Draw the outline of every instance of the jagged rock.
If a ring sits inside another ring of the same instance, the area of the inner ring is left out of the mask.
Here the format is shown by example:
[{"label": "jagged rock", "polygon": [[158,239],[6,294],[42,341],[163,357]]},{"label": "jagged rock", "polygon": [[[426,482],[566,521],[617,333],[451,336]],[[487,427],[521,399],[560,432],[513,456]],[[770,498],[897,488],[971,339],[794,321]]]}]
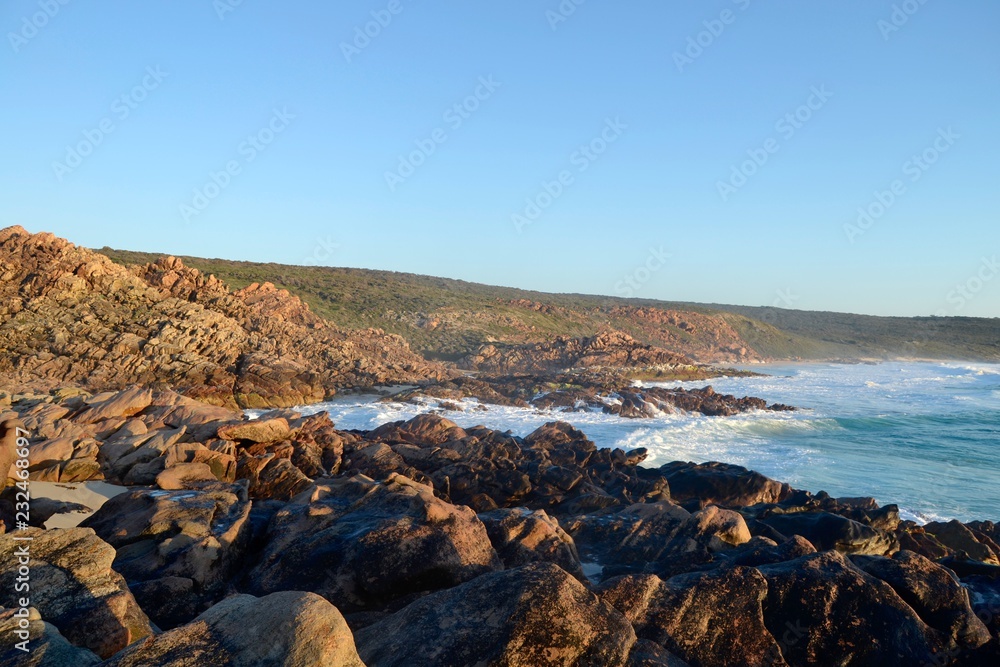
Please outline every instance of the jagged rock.
[{"label": "jagged rock", "polygon": [[288,500],[312,486],[312,480],[304,475],[288,458],[277,457],[272,453],[256,456],[243,455],[236,464],[236,479],[247,481],[249,497],[256,499],[267,499]]},{"label": "jagged rock", "polygon": [[646,639],[639,639],[634,646],[630,655],[627,667],[690,667],[687,663],[668,651],[660,645]]},{"label": "jagged rock", "polygon": [[17,458],[17,450],[18,428],[23,428],[25,424],[16,418],[7,418],[0,425],[0,488],[5,487],[12,472],[12,468]]},{"label": "jagged rock", "polygon": [[204,488],[208,486],[216,486],[220,480],[215,475],[209,465],[202,463],[182,463],[166,469],[159,473],[154,480],[159,489],[168,490],[195,489]]},{"label": "jagged rock", "polygon": [[957,520],[953,520],[947,523],[939,522],[932,522],[925,525],[924,530],[929,534],[934,536],[938,542],[954,552],[964,552],[971,558],[989,564],[1000,565],[1000,555],[996,554],[986,545],[979,541],[974,532]]},{"label": "jagged rock", "polygon": [[898,542],[891,534],[867,526],[842,516],[824,512],[795,512],[787,514],[770,514],[757,519],[787,537],[798,535],[805,538],[821,551],[833,549],[845,554],[874,555],[890,555],[899,549]]},{"label": "jagged rock", "polygon": [[355,637],[361,657],[371,667],[438,667],[442,665],[457,665],[557,667],[624,667],[635,640],[634,630],[620,614],[599,600],[572,576],[551,563],[539,563],[497,573],[484,575],[462,585],[425,596],[396,613],[357,632]]},{"label": "jagged rock", "polygon": [[872,556],[855,556],[851,558],[852,562],[865,572],[888,583],[907,604],[929,625],[943,634],[949,642],[949,649],[960,648],[978,648],[991,640],[990,632],[972,609],[968,591],[963,587],[955,575],[943,567],[913,552],[902,551],[895,554],[891,559]]},{"label": "jagged rock", "polygon": [[[237,569],[241,566],[250,535],[248,519],[251,505],[246,498],[231,492],[136,490],[113,497],[82,524],[95,530],[99,536],[118,550],[113,565],[131,585],[171,578],[190,579],[193,583],[193,595],[202,607],[219,599],[225,594]],[[143,607],[149,610],[158,625],[164,619],[156,614],[165,601],[159,595],[163,589],[150,586],[135,590]],[[146,592],[153,593],[152,597],[142,597]],[[232,488],[240,494],[239,487]]]},{"label": "jagged rock", "polygon": [[861,571],[838,552],[828,551],[791,561],[759,567],[767,582],[767,596],[764,606],[765,623],[773,636],[782,638],[782,653],[789,664],[874,665],[906,667],[923,664],[936,664],[936,655],[944,649],[935,631],[928,627],[888,584]]},{"label": "jagged rock", "polygon": [[781,647],[765,625],[762,606],[767,593],[767,585],[762,575],[754,569],[738,567],[709,573],[694,573],[677,576],[665,581],[654,575],[628,576],[607,581],[598,589],[602,600],[619,610],[633,625],[638,636],[660,644],[691,664],[703,667],[726,667],[737,664],[746,667],[780,666],[788,664],[782,656]]},{"label": "jagged rock", "polygon": [[91,400],[87,402],[88,408],[74,417],[74,421],[83,424],[92,424],[104,420],[117,417],[130,417],[142,411],[152,403],[153,391],[147,388],[135,386],[98,401]]},{"label": "jagged rock", "polygon": [[499,509],[479,514],[491,541],[501,560],[508,569],[536,562],[552,562],[582,581],[585,577],[573,539],[559,526],[558,521],[540,510],[532,512],[521,508],[509,509]]},{"label": "jagged rock", "polygon": [[230,597],[207,610],[191,623],[136,644],[103,664],[103,667],[256,667],[312,667],[316,666],[365,667],[358,656],[352,635],[343,617],[335,607],[319,596],[300,592],[280,592],[261,598],[244,595]]},{"label": "jagged rock", "polygon": [[[19,596],[14,587],[24,548],[28,545],[30,553],[30,603],[73,644],[87,648],[103,658],[107,658],[131,643],[153,634],[150,623],[126,585],[125,579],[112,568],[114,549],[96,536],[93,530],[82,528],[45,530],[32,528],[0,536],[0,579],[4,584],[0,594],[0,605],[13,608]],[[31,537],[31,542],[15,541],[15,537]]]},{"label": "jagged rock", "polygon": [[456,585],[502,566],[482,524],[469,508],[451,505],[435,497],[431,489],[399,475],[391,475],[383,484],[361,476],[318,481],[316,488],[295,498],[277,513],[269,525],[266,548],[247,579],[250,590],[259,595],[281,590],[307,590],[321,594],[345,612],[377,608],[404,595]]},{"label": "jagged rock", "polygon": [[718,505],[724,507],[740,507],[764,503],[774,503],[784,499],[792,491],[788,485],[770,479],[761,474],[736,465],[714,462],[701,464],[680,462],[672,462],[660,467],[659,472],[669,481],[672,498],[678,502],[693,500],[703,505]]},{"label": "jagged rock", "polygon": [[[11,609],[0,611],[0,667],[93,667],[102,661],[92,651],[71,645],[62,635],[56,627],[43,621],[37,610],[31,607],[26,618],[18,617],[19,610]],[[20,642],[25,642],[26,651],[18,647]]]}]

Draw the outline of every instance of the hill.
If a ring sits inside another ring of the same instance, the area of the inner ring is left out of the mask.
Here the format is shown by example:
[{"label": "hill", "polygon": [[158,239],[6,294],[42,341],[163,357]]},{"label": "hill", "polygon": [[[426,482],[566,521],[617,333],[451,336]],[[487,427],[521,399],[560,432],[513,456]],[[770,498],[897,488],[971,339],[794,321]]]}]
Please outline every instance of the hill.
[{"label": "hill", "polygon": [[[429,359],[455,361],[475,353],[485,344],[521,345],[547,342],[557,336],[584,337],[615,330],[627,333],[642,343],[672,350],[703,363],[738,363],[773,359],[848,360],[904,357],[977,361],[1000,361],[1000,319],[970,318],[904,318],[710,304],[642,300],[574,294],[551,294],[413,274],[349,268],[295,266],[190,257],[181,257],[185,264],[216,276],[234,290],[269,281],[303,299],[315,313],[347,329],[380,328],[403,337],[413,349]],[[124,265],[148,264],[160,257],[155,254],[102,248],[99,252]]]}]

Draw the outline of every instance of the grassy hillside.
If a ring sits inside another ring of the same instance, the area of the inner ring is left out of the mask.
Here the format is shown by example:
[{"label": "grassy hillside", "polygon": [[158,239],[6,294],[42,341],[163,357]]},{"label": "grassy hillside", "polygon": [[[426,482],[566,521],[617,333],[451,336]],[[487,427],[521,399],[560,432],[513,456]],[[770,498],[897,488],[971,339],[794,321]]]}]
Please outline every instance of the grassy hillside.
[{"label": "grassy hillside", "polygon": [[[646,343],[667,347],[708,362],[759,358],[804,359],[911,357],[1000,361],[1000,320],[969,318],[889,318],[833,313],[630,299],[570,294],[550,294],[412,274],[357,269],[295,266],[183,257],[185,264],[216,275],[236,290],[254,282],[271,282],[303,298],[316,313],[346,328],[378,327],[405,337],[414,349],[431,358],[454,360],[476,349],[482,342],[537,342],[559,335],[588,336],[611,328],[624,331]],[[158,255],[105,248],[99,250],[121,264],[142,264],[157,260]]]}]

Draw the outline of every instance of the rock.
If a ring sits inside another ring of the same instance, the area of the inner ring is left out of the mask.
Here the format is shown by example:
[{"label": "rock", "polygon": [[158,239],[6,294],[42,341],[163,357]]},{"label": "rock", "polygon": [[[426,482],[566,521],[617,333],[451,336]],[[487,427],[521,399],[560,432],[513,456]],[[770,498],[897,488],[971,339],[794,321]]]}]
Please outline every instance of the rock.
[{"label": "rock", "polygon": [[142,411],[152,403],[153,391],[147,388],[135,386],[98,401],[92,399],[87,403],[89,407],[74,417],[74,421],[83,424],[92,424],[107,419],[118,417],[130,417]]},{"label": "rock", "polygon": [[765,623],[773,636],[782,638],[782,653],[789,664],[832,664],[903,666],[937,663],[935,655],[944,648],[933,630],[928,627],[888,584],[863,572],[836,551],[829,551],[786,562],[758,568],[767,581],[767,596],[764,606]]},{"label": "rock", "polygon": [[659,472],[669,481],[672,497],[677,502],[695,500],[704,505],[717,505],[723,507],[740,507],[764,503],[774,503],[782,500],[792,491],[788,485],[770,479],[758,473],[736,465],[712,462],[702,464],[675,462],[659,467]]},{"label": "rock", "polygon": [[182,463],[161,472],[155,478],[156,485],[161,489],[168,490],[193,489],[205,488],[207,486],[216,486],[220,480],[214,474],[209,465],[202,463]]},{"label": "rock", "polygon": [[18,428],[23,428],[24,424],[19,419],[11,418],[3,421],[0,425],[0,488],[5,487],[9,478],[13,472],[12,468],[17,458],[17,450]]},{"label": "rock", "polygon": [[457,440],[466,436],[466,432],[451,421],[435,414],[422,414],[408,421],[385,424],[367,435],[366,439],[415,443],[423,445],[439,445],[450,440]]},{"label": "rock", "polygon": [[[91,667],[100,663],[100,659],[91,651],[73,646],[61,635],[56,627],[43,621],[37,610],[30,607],[26,620],[16,617],[17,609],[0,610],[0,667]],[[16,644],[27,641],[27,652],[21,650]],[[19,636],[15,633],[20,631],[27,634]]]},{"label": "rock", "polygon": [[350,612],[381,607],[393,599],[413,593],[453,586],[501,567],[482,524],[470,508],[451,505],[435,498],[431,489],[399,475],[392,475],[382,484],[361,476],[320,481],[314,490],[301,495],[277,512],[269,527],[266,547],[247,579],[252,592],[263,594],[283,590],[308,590],[324,596],[342,610]]},{"label": "rock", "polygon": [[798,535],[805,538],[821,551],[834,549],[845,554],[890,555],[899,549],[898,543],[891,534],[878,530],[841,516],[824,512],[796,512],[787,514],[769,514],[759,520],[787,537]]},{"label": "rock", "polygon": [[714,572],[685,574],[663,581],[654,575],[628,576],[607,581],[598,589],[602,600],[619,610],[633,625],[638,637],[656,642],[689,663],[703,667],[726,667],[737,664],[746,667],[780,666],[788,664],[782,656],[781,647],[765,625],[762,604],[767,594],[767,584],[761,574],[754,569],[737,567]]},{"label": "rock", "polygon": [[978,648],[991,640],[990,632],[973,610],[968,592],[961,584],[956,576],[948,570],[913,552],[900,551],[891,558],[868,556],[854,556],[850,560],[863,571],[888,583],[897,593],[927,624],[940,632],[948,639],[949,649],[962,648]]},{"label": "rock", "polygon": [[493,545],[505,567],[512,568],[537,562],[552,562],[582,581],[585,579],[577,550],[572,538],[560,527],[558,521],[541,510],[530,512],[522,508],[512,509],[499,509],[477,515],[485,527]]},{"label": "rock", "polygon": [[658,644],[644,639],[639,639],[634,646],[630,655],[627,667],[689,667],[688,664]]},{"label": "rock", "polygon": [[311,487],[314,482],[302,473],[289,459],[276,457],[273,453],[259,456],[241,456],[236,467],[236,479],[247,480],[249,496],[255,499],[269,499],[288,500]]},{"label": "rock", "polygon": [[254,420],[224,425],[219,427],[217,431],[218,437],[226,440],[243,441],[258,443],[266,443],[277,442],[287,439],[291,434],[288,422],[283,417],[264,420]]},{"label": "rock", "polygon": [[[110,499],[81,525],[94,529],[99,536],[118,550],[113,565],[131,585],[171,578],[191,579],[199,606],[210,604],[226,593],[234,575],[242,564],[250,534],[248,520],[251,503],[235,493],[218,491],[181,491],[135,490]],[[158,596],[139,599],[144,608],[156,610],[165,602]],[[162,588],[148,586],[137,590],[159,592]]]},{"label": "rock", "polygon": [[102,665],[108,667],[268,667],[365,667],[358,656],[350,629],[338,610],[320,596],[299,592],[280,592],[261,598],[244,595],[230,597],[207,610],[191,623],[136,644]]},{"label": "rock", "polygon": [[0,578],[5,584],[0,592],[0,603],[5,607],[16,607],[14,579],[19,567],[19,548],[23,549],[26,543],[16,541],[14,537],[30,537],[30,603],[73,644],[87,648],[103,658],[109,657],[131,643],[153,634],[150,623],[128,588],[123,577],[111,568],[115,550],[96,536],[93,530],[82,528],[45,530],[32,528],[17,531],[16,535],[0,535]]},{"label": "rock", "polygon": [[599,600],[572,576],[551,563],[539,563],[497,573],[484,575],[454,588],[427,595],[394,614],[357,632],[355,637],[361,658],[371,667],[439,667],[443,665],[458,665],[556,667],[623,667],[636,640],[632,627],[620,614]]},{"label": "rock", "polygon": [[964,552],[971,558],[986,563],[996,565],[1000,564],[1000,558],[986,545],[979,541],[973,531],[958,521],[953,520],[947,523],[939,522],[932,522],[925,525],[924,530],[935,537],[939,542],[949,549],[959,553]]}]

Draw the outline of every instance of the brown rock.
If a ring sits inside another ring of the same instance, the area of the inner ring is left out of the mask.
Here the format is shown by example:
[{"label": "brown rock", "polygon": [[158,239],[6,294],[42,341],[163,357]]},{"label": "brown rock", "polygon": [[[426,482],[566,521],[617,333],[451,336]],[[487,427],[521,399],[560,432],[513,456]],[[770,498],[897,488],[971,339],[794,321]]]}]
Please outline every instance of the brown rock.
[{"label": "brown rock", "polygon": [[258,443],[268,443],[277,442],[287,439],[291,433],[288,422],[283,418],[275,418],[264,420],[254,420],[224,425],[219,427],[217,432],[218,437],[226,440],[243,441]]},{"label": "brown rock", "polygon": [[137,644],[103,664],[107,667],[255,667],[315,667],[328,665],[332,667],[365,667],[358,656],[350,629],[338,610],[321,597],[309,593],[281,592],[261,598],[244,595],[231,597],[215,605],[189,624]]},{"label": "brown rock", "polygon": [[[13,609],[0,611],[0,667],[93,667],[102,661],[89,650],[73,646],[61,635],[56,627],[43,621],[37,610],[30,607],[25,630],[21,619],[16,616],[17,610]],[[23,651],[16,645],[26,639],[28,651]],[[24,639],[15,632],[26,632]]]},{"label": "brown rock", "polygon": [[[126,585],[124,578],[113,569],[114,549],[96,536],[93,530],[85,528],[43,530],[33,528],[17,531],[16,537],[30,537],[31,579],[31,602],[43,617],[56,626],[63,635],[76,645],[86,647],[102,658],[107,658],[131,643],[153,634],[147,618]],[[0,580],[10,583],[0,591],[0,604],[6,607],[16,607],[12,583],[19,566],[17,549],[24,544],[14,540],[15,535],[0,535]]]}]

